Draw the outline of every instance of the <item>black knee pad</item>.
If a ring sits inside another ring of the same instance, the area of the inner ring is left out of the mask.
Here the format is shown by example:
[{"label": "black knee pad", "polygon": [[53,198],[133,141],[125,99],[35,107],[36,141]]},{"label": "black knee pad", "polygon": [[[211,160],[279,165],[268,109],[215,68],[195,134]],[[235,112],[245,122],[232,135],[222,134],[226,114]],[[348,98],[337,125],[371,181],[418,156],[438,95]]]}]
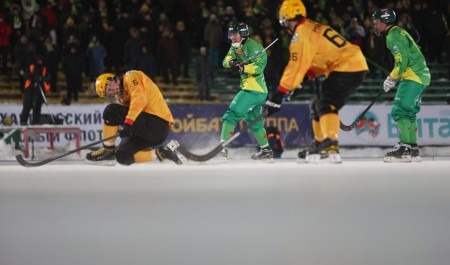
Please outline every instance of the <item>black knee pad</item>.
[{"label": "black knee pad", "polygon": [[316,97],[314,97],[311,102],[309,108],[310,106],[310,115],[312,120],[319,120],[320,117],[318,111],[318,98]]},{"label": "black knee pad", "polygon": [[103,111],[103,113],[102,118],[105,119],[109,119],[109,117],[114,117],[115,109],[113,104],[108,104],[110,105],[107,105]]},{"label": "black knee pad", "polygon": [[319,116],[322,116],[329,113],[333,113],[337,114],[341,106],[337,106],[328,102],[323,99],[319,99],[317,103],[317,111]]},{"label": "black knee pad", "polygon": [[134,163],[134,154],[125,152],[117,151],[115,155],[116,156],[116,160],[119,164],[126,165],[130,165]]}]

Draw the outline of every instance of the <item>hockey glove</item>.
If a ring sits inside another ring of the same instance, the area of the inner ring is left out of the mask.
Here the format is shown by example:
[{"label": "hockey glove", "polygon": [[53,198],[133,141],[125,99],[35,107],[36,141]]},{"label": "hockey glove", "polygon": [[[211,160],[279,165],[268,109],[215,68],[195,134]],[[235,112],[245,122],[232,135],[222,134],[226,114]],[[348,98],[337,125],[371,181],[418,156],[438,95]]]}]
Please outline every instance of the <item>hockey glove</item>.
[{"label": "hockey glove", "polygon": [[229,64],[230,70],[234,72],[238,72],[240,75],[243,69],[243,67],[239,65],[240,63],[236,58],[232,58],[229,62]]},{"label": "hockey glove", "polygon": [[266,101],[267,111],[267,115],[270,116],[280,110],[282,101],[285,94],[278,90],[274,95],[272,95],[271,99],[270,99]]},{"label": "hockey glove", "polygon": [[119,135],[121,138],[130,137],[131,137],[133,133],[132,132],[132,126],[128,124],[124,123],[119,131]]},{"label": "hockey glove", "polygon": [[384,82],[383,87],[385,92],[387,92],[391,89],[394,88],[396,84],[396,80],[391,78],[389,75]]}]

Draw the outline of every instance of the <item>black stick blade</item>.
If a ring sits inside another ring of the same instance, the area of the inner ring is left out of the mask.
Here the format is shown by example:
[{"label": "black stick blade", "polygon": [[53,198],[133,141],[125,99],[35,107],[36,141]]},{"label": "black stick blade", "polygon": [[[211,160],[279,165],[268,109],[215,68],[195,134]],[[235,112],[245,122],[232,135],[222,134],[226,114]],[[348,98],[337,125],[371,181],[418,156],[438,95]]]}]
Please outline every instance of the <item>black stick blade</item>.
[{"label": "black stick blade", "polygon": [[213,158],[219,154],[223,149],[223,145],[219,145],[216,147],[211,151],[203,155],[197,155],[192,153],[182,146],[177,147],[176,150],[176,151],[180,153],[189,160],[200,162],[204,162],[209,160]]},{"label": "black stick blade", "polygon": [[353,128],[350,126],[348,126],[344,124],[341,122],[340,123],[340,129],[344,131],[351,131]]},{"label": "black stick blade", "polygon": [[32,163],[25,160],[22,155],[16,155],[16,159],[19,164],[25,167],[34,167],[41,166],[50,162],[54,160],[52,160],[48,161],[48,159],[37,162]]},{"label": "black stick blade", "polygon": [[340,123],[340,129],[344,131],[350,131],[354,129],[355,127],[360,121],[358,118],[357,120],[355,120],[352,124],[348,125],[346,125],[341,122]]},{"label": "black stick blade", "polygon": [[381,96],[384,92],[384,90],[381,90],[374,99],[368,106],[358,117],[352,124],[348,125],[346,125],[341,122],[340,123],[340,129],[344,131],[350,131],[355,128],[355,127],[365,116],[365,115],[374,104]]},{"label": "black stick blade", "polygon": [[226,146],[235,139],[245,132],[252,126],[257,122],[262,119],[263,119],[263,115],[264,111],[262,111],[262,113],[246,126],[242,127],[240,131],[234,134],[231,138],[226,141],[221,143],[217,146],[211,151],[203,155],[197,155],[192,153],[182,146],[177,143],[177,145],[172,147],[173,150],[175,150],[183,155],[186,159],[199,162],[204,162],[209,160],[213,158],[219,154],[223,149]]}]

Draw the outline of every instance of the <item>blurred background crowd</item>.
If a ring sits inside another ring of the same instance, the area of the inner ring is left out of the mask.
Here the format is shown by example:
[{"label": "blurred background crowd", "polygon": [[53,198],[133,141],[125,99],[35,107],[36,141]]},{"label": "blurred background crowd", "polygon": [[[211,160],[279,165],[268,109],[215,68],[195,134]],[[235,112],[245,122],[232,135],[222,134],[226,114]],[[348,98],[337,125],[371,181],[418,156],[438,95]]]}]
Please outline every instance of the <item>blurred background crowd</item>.
[{"label": "blurred background crowd", "polygon": [[[260,0],[126,0],[2,0],[0,4],[0,74],[9,75],[22,74],[37,56],[43,57],[51,77],[51,90],[55,92],[59,89],[56,80],[58,71],[62,71],[73,88],[78,91],[82,90],[81,79],[88,78],[92,89],[96,77],[105,71],[119,73],[131,69],[142,70],[152,78],[159,77],[167,84],[177,85],[179,78],[196,78],[200,81],[200,71],[211,72],[219,66],[230,45],[227,36],[227,29],[230,21],[243,21],[249,25],[251,37],[266,46],[276,38],[280,39],[268,52],[269,60],[266,69],[266,79],[269,87],[274,88],[289,57],[288,49],[290,37],[278,22],[278,7],[282,1]],[[450,5],[449,1],[431,0],[368,1],[358,0],[303,0],[309,18],[329,25],[362,49],[371,67],[370,77],[381,78],[381,74],[374,65],[389,69],[393,61],[382,38],[376,38],[372,28],[370,16],[376,8],[387,7],[393,8],[397,14],[397,24],[409,32],[422,49],[429,63],[448,63],[450,69]],[[193,61],[197,61],[197,76],[188,76]]]}]

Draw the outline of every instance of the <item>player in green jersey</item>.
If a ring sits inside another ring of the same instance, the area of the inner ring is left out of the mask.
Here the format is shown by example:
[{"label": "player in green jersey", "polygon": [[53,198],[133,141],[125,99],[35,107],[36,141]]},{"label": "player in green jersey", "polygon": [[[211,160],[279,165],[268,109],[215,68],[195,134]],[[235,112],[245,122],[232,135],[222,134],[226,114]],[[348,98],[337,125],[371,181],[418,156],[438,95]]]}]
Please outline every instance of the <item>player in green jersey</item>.
[{"label": "player in green jersey", "polygon": [[[250,123],[262,114],[262,110],[266,100],[268,92],[263,73],[267,62],[267,56],[261,44],[250,38],[248,27],[245,23],[232,22],[229,27],[228,32],[228,37],[231,41],[231,46],[222,63],[223,67],[239,73],[240,77],[240,90],[234,98],[222,118],[223,124],[221,135],[221,142],[226,141],[230,139],[238,122],[245,118],[248,124]],[[263,121],[262,119],[250,126],[250,130],[255,137],[259,144],[260,148],[259,152],[250,157],[254,160],[264,160],[273,161],[273,152],[270,147],[266,136],[266,132],[263,126]],[[226,147],[222,154],[226,160],[228,153]]]},{"label": "player in green jersey", "polygon": [[385,35],[387,47],[391,52],[395,60],[394,67],[384,82],[384,89],[386,92],[398,85],[391,114],[396,123],[399,134],[399,142],[392,151],[385,154],[384,162],[409,162],[413,161],[417,162],[421,161],[419,150],[417,143],[417,114],[420,110],[422,94],[430,83],[431,76],[424,57],[419,47],[405,30],[395,25],[396,15],[394,10],[386,8],[377,10],[372,14],[372,18],[374,25],[376,34],[380,36]]}]

